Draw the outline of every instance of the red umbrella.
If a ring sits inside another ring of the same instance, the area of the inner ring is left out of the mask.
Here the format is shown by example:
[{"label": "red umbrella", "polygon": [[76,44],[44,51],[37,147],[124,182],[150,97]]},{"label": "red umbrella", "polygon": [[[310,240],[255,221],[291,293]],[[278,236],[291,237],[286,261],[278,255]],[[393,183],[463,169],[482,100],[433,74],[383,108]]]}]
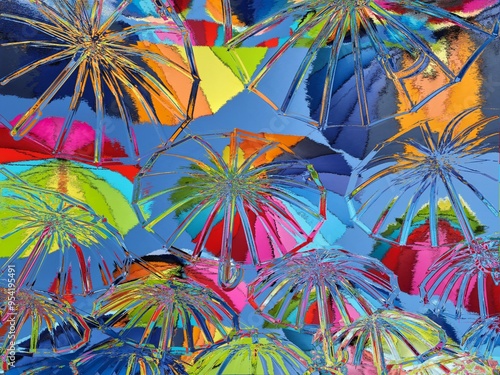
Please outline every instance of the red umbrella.
[{"label": "red umbrella", "polygon": [[[14,140],[10,135],[10,130],[4,126],[0,126],[0,163],[3,164],[21,161],[47,159],[54,158],[53,148],[54,136],[59,133],[63,122],[63,118],[57,118],[53,117],[39,122],[44,126],[36,126],[33,130],[33,136],[25,137],[18,141]],[[57,155],[57,157],[72,160],[76,160],[93,165],[92,154],[93,151],[92,146],[93,140],[83,137],[78,136],[80,130],[75,129],[70,132],[71,145],[66,145],[64,155]],[[105,167],[123,175],[132,182],[140,169],[138,165],[126,165],[117,161],[112,163],[107,163]],[[118,158],[125,155],[123,148],[118,144],[105,136],[103,147],[106,158]],[[78,129],[81,129],[89,134],[93,130],[88,124],[84,123],[78,122]]]}]

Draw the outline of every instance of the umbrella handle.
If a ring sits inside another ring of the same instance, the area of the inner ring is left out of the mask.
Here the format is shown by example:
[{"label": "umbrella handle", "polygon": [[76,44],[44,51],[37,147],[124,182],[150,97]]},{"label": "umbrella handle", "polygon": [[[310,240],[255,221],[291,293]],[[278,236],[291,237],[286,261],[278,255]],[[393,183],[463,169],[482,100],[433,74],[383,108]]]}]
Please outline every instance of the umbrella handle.
[{"label": "umbrella handle", "polygon": [[219,262],[218,273],[218,282],[221,287],[225,290],[232,290],[240,283],[244,273],[241,268],[233,264],[227,264],[224,262]]}]

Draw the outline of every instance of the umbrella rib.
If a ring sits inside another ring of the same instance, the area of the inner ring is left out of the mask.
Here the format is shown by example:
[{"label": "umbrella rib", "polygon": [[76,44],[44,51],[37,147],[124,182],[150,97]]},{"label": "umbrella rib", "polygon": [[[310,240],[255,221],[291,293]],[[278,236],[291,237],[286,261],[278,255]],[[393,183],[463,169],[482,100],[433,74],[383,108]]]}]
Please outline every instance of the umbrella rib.
[{"label": "umbrella rib", "polygon": [[136,86],[132,82],[127,76],[126,72],[118,65],[115,64],[116,61],[110,58],[110,56],[102,55],[101,58],[105,60],[113,74],[112,75],[117,79],[127,88],[134,94],[136,98],[140,103],[145,111],[152,124],[157,125],[161,124],[155,113],[154,108],[153,110],[147,101]]},{"label": "umbrella rib", "polygon": [[402,245],[406,244],[411,228],[411,223],[415,215],[417,208],[417,204],[422,195],[432,182],[431,182],[426,178],[424,178],[419,185],[420,185],[417,190],[412,196],[408,204],[408,209],[405,214],[405,218],[402,224],[400,229],[400,233],[399,244]]},{"label": "umbrella rib", "polygon": [[[271,194],[275,197],[279,198],[283,201],[297,208],[302,210],[312,216],[312,217],[319,218],[320,214],[312,209],[297,197],[293,195],[288,191],[279,187],[275,185],[267,188],[263,188],[262,191],[263,192]],[[270,207],[276,207],[275,203],[271,204],[270,203]],[[279,210],[278,212],[283,212],[283,210]]]},{"label": "umbrella rib", "polygon": [[74,43],[73,38],[62,30],[60,30],[55,26],[28,18],[4,13],[0,13],[0,18],[6,19],[14,22],[24,24],[32,27],[37,30],[38,30],[47,35],[66,42],[70,45]]},{"label": "umbrella rib", "polygon": [[256,246],[254,235],[251,228],[246,211],[244,205],[244,199],[240,196],[236,196],[236,211],[239,215],[240,221],[243,227],[244,232],[248,248],[251,254],[252,260],[255,265],[259,264],[259,257],[258,252]]},{"label": "umbrella rib", "polygon": [[170,59],[157,53],[139,48],[135,46],[131,45],[121,45],[113,43],[106,42],[105,44],[112,49],[116,53],[120,53],[120,54],[136,56],[149,59],[161,64],[169,67],[173,69],[187,77],[193,78],[192,72],[184,68],[180,65],[174,62]]},{"label": "umbrella rib", "polygon": [[412,43],[415,47],[419,47],[424,54],[435,63],[439,66],[448,78],[453,81],[455,77],[453,73],[438,57],[435,53],[414,35],[406,26],[394,19],[392,15],[384,9],[380,7],[372,7],[371,10],[380,17],[386,20],[387,23],[392,25],[395,29],[402,33],[407,39],[407,41]]},{"label": "umbrella rib", "polygon": [[199,234],[199,237],[195,244],[195,247],[192,254],[193,257],[198,257],[201,253],[204,248],[209,237],[208,235],[213,228],[213,224],[216,217],[222,204],[223,204],[223,200],[220,199],[215,202],[213,207],[207,219],[203,226],[202,230]]},{"label": "umbrella rib", "polygon": [[324,128],[328,122],[328,118],[332,96],[333,86],[339,56],[341,47],[347,32],[347,30],[349,23],[349,16],[347,13],[342,15],[342,18],[336,26],[335,38],[332,42],[331,52],[328,64],[325,85],[322,95],[322,100],[319,121],[320,128]]},{"label": "umbrella rib", "polygon": [[[172,91],[167,88],[164,84],[159,81],[143,68],[139,66],[122,54],[116,54],[115,58],[116,58],[115,62],[125,70],[130,70],[137,82],[142,86],[148,88],[148,94],[157,98],[161,104],[165,104],[161,94],[165,95],[169,100],[170,104],[181,114],[185,115],[185,110],[180,107]],[[142,77],[142,80],[139,78]]]},{"label": "umbrella rib", "polygon": [[79,68],[77,75],[74,92],[72,98],[70,105],[69,111],[69,115],[67,115],[64,124],[55,144],[54,148],[54,152],[60,152],[67,139],[69,135],[69,130],[72,125],[73,119],[79,107],[81,99],[84,93],[85,87],[89,74],[87,67],[88,61],[83,61]]},{"label": "umbrella rib", "polygon": [[[300,84],[303,80],[306,72],[313,59],[313,55],[317,53],[319,49],[327,40],[337,26],[336,20],[342,13],[334,10],[332,15],[313,42],[302,62],[289,88],[281,107],[281,111],[285,113],[288,112],[288,108],[293,98],[298,90],[297,89]],[[320,19],[314,26],[320,23]]]},{"label": "umbrella rib", "polygon": [[17,122],[10,132],[12,136],[17,139],[23,136],[28,132],[36,125],[36,121],[45,107],[53,98],[74,72],[87,57],[88,52],[76,52],[71,60],[55,79],[52,83],[31,107]]},{"label": "umbrella rib", "polygon": [[[123,12],[126,8],[133,0],[123,0],[117,7],[114,11],[106,21],[104,21],[102,25],[98,28],[97,33],[98,34],[100,35],[106,32],[117,19],[121,16]],[[96,1],[101,1],[99,0],[93,0]]]},{"label": "umbrella rib", "polygon": [[73,47],[69,47],[64,50],[42,59],[38,60],[27,65],[8,75],[1,79],[0,85],[6,85],[11,81],[18,78],[35,69],[43,65],[50,63],[54,63],[68,58],[75,55],[77,48]]},{"label": "umbrella rib", "polygon": [[103,79],[105,83],[111,92],[114,97],[119,110],[121,119],[125,123],[129,142],[127,142],[127,146],[132,148],[132,154],[139,156],[139,151],[138,146],[134,132],[132,128],[132,119],[126,105],[123,100],[124,95],[114,75],[109,73],[107,70],[103,70]]},{"label": "umbrella rib", "polygon": [[[354,69],[357,93],[358,98],[360,105],[360,110],[361,124],[366,126],[370,121],[368,102],[365,86],[361,47],[359,33],[360,29],[358,25],[358,10],[352,8],[350,18],[350,32],[353,43],[353,47]],[[359,18],[363,18],[361,14],[359,14]]]},{"label": "umbrella rib", "polygon": [[[269,151],[275,148],[278,148],[276,143],[273,142],[266,145],[260,148],[252,154],[242,163],[238,169],[238,173],[244,174],[248,171],[253,172],[255,171],[252,169],[253,164],[259,157],[263,156]],[[254,168],[258,170],[258,167]],[[263,165],[266,166],[266,164]]]},{"label": "umbrella rib", "polygon": [[328,9],[326,6],[323,10],[322,9],[316,17],[315,15],[316,20],[305,24],[295,31],[291,37],[276,51],[265,65],[259,72],[249,85],[249,88],[252,89],[257,86],[264,76],[279,59],[295,42],[307,32],[315,26],[321,23],[321,18],[324,13],[328,13]]}]

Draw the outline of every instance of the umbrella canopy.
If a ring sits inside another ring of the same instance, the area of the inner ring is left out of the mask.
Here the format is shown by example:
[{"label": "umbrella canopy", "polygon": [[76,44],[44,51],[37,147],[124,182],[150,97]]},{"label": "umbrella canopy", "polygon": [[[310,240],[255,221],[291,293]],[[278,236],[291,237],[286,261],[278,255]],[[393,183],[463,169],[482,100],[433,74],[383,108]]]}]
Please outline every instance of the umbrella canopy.
[{"label": "umbrella canopy", "polygon": [[55,299],[49,294],[23,289],[15,290],[15,305],[9,304],[9,296],[12,296],[12,289],[0,288],[0,340],[1,344],[0,355],[3,365],[11,361],[6,360],[12,350],[10,348],[13,341],[16,353],[34,353],[48,356],[53,355],[59,355],[76,350],[84,346],[90,340],[90,328],[82,317],[66,301]]},{"label": "umbrella canopy", "polygon": [[[192,118],[199,80],[193,58],[192,47],[178,18],[165,4],[153,1],[125,0],[108,5],[104,0],[35,1],[27,4],[16,0],[7,2],[0,16],[2,20],[2,53],[12,57],[10,65],[3,65],[0,75],[0,98],[2,122],[11,129],[11,135],[18,140],[30,133],[37,140],[47,141],[55,153],[72,156],[77,149],[79,158],[89,158],[95,163],[112,162],[125,157],[135,161],[140,151],[136,138],[135,124],[150,124],[155,127],[159,138],[154,147],[176,136],[177,127],[186,123]],[[120,151],[105,155],[104,147],[108,138]],[[54,117],[62,112],[68,113],[63,119]],[[45,132],[53,132],[49,138]],[[81,150],[82,143],[88,144]]]},{"label": "umbrella canopy", "polygon": [[106,374],[108,373],[116,375],[188,375],[181,364],[177,362],[175,358],[165,355],[158,357],[153,353],[146,349],[140,349],[130,346],[119,340],[111,339],[91,347],[72,362],[71,367],[75,369],[75,374]]},{"label": "umbrella canopy", "polygon": [[174,245],[181,248],[191,248],[194,242],[193,257],[198,257],[204,250],[220,257],[220,284],[229,287],[234,286],[239,278],[234,262],[259,265],[289,252],[296,251],[312,241],[326,217],[326,192],[312,166],[299,158],[286,146],[256,134],[235,130],[231,133],[200,136],[188,136],[159,152],[146,165],[135,182],[134,203],[146,229],[157,234],[167,247]]},{"label": "umbrella canopy", "polygon": [[374,363],[377,368],[379,374],[388,374],[388,365],[400,363],[416,363],[423,362],[431,353],[445,344],[447,339],[445,333],[438,325],[427,318],[411,313],[398,310],[381,310],[370,315],[362,317],[350,325],[342,328],[333,334],[333,343],[337,352],[340,356],[351,344],[355,349],[354,356],[350,359],[355,365],[361,363],[361,358],[364,351],[369,350],[372,354]]},{"label": "umbrella canopy", "polygon": [[480,318],[471,325],[462,338],[461,346],[464,350],[469,352],[474,355],[487,359],[491,357],[497,361],[500,361],[500,315],[493,315],[495,316],[488,317],[484,319]]},{"label": "umbrella canopy", "polygon": [[[218,283],[218,261],[209,259],[199,258],[194,260],[187,254],[179,249],[171,248],[169,254],[162,251],[155,254],[147,255],[133,261],[129,267],[129,271],[124,281],[132,281],[145,278],[156,275],[165,278],[175,277],[182,278],[193,281],[199,285],[214,292],[222,298],[236,313],[241,313],[244,308],[247,304],[247,286],[245,282],[241,282],[233,289],[228,290],[221,287]],[[178,256],[172,255],[173,252]]]},{"label": "umbrella canopy", "polygon": [[303,328],[307,323],[306,317],[313,304],[317,301],[319,311],[315,312],[320,315],[319,321],[326,319],[325,324],[338,327],[350,323],[358,316],[368,314],[383,306],[390,306],[399,292],[397,281],[392,272],[375,259],[358,255],[339,249],[316,249],[285,257],[267,265],[260,273],[255,281],[249,285],[249,303],[269,321],[298,329]]},{"label": "umbrella canopy", "polygon": [[462,374],[494,375],[493,363],[486,361],[462,351],[458,348],[454,347],[445,347],[423,363],[415,365],[405,365],[395,366],[389,371],[389,375],[417,375]]},{"label": "umbrella canopy", "polygon": [[212,375],[235,374],[279,374],[302,375],[308,369],[309,358],[297,347],[286,339],[271,334],[267,335],[250,332],[240,332],[229,342],[209,349],[205,351],[198,356],[194,365],[189,370],[189,375]]},{"label": "umbrella canopy", "polygon": [[318,249],[285,257],[267,266],[249,287],[249,303],[269,321],[286,325],[300,329],[306,325],[306,315],[312,303],[316,302],[320,329],[322,335],[327,365],[332,365],[337,360],[335,355],[331,353],[332,345],[330,330],[341,325],[349,324],[361,315],[371,314],[377,308],[390,306],[399,290],[395,276],[378,261],[335,249]]},{"label": "umbrella canopy", "polygon": [[106,218],[112,226],[116,228],[122,235],[126,235],[131,229],[139,223],[131,204],[133,186],[130,181],[116,172],[100,167],[59,159],[46,159],[20,162],[4,165],[5,168],[32,186],[50,190],[67,195],[91,207],[96,214]]},{"label": "umbrella canopy", "polygon": [[144,347],[158,350],[162,352],[191,352],[226,340],[231,330],[238,327],[238,318],[236,314],[223,299],[214,293],[191,281],[175,278],[165,279],[152,276],[148,278],[125,283],[111,289],[95,302],[93,314],[106,332],[115,337],[139,348]]},{"label": "umbrella canopy", "polygon": [[[248,77],[249,88],[280,113],[303,120],[310,124],[324,128],[331,125],[368,125],[397,113],[391,106],[378,104],[380,96],[404,103],[404,111],[414,111],[449,86],[459,81],[473,62],[498,33],[498,24],[491,28],[457,15],[456,9],[446,10],[438,5],[423,1],[367,0],[359,1],[287,0],[272,8],[270,13],[262,15],[264,6],[255,8],[258,14],[252,25],[233,38],[228,44],[230,48],[246,46],[265,48],[272,47],[255,75],[249,76],[242,65],[242,75]],[[458,33],[469,35],[475,42],[467,53],[467,60],[462,64],[456,64],[445,57],[450,51],[450,36],[443,32],[452,29]],[[419,93],[410,93],[407,87],[417,77],[419,81]],[[492,5],[493,1],[483,4],[483,9]],[[443,83],[436,88],[435,81]],[[388,92],[396,93],[394,98]],[[235,60],[240,57],[235,52]]]},{"label": "umbrella canopy", "polygon": [[433,295],[439,295],[439,300],[434,309],[439,313],[444,310],[446,301],[450,300],[456,304],[456,316],[460,317],[463,308],[478,304],[480,315],[484,318],[499,310],[494,298],[495,293],[491,293],[500,282],[500,258],[499,253],[500,243],[499,239],[479,239],[470,244],[460,244],[443,254],[429,269],[426,277],[420,286],[421,294],[425,302],[429,302]]},{"label": "umbrella canopy", "polygon": [[[87,295],[110,286],[126,274],[129,261],[129,256],[121,237],[111,225],[103,218],[98,216],[86,205],[62,194],[32,186],[3,170],[11,179],[0,186],[1,192],[0,215],[2,222],[0,242],[1,254],[4,260],[0,269],[0,274],[5,275],[9,265],[16,265],[18,270],[16,288],[26,287],[51,292],[72,301],[74,295]],[[113,270],[118,270],[116,276],[112,274]]]},{"label": "umbrella canopy", "polygon": [[483,118],[471,125],[467,124],[466,118],[475,112],[477,108],[471,108],[452,119],[444,130],[436,134],[432,129],[432,122],[426,122],[383,143],[367,156],[354,171],[350,180],[346,198],[352,218],[362,229],[375,238],[401,245],[407,244],[409,235],[422,224],[428,223],[432,247],[444,245],[443,233],[440,229],[440,221],[447,221],[461,231],[463,238],[470,243],[475,236],[497,230],[499,212],[496,169],[498,164],[498,143],[494,138],[498,133],[487,131],[487,125],[499,116]]}]

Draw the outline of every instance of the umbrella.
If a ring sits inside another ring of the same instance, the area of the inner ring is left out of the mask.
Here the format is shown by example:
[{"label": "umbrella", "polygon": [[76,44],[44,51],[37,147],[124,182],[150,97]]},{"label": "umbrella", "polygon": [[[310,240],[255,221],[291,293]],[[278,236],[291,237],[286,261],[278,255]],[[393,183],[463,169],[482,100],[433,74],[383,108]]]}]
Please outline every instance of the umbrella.
[{"label": "umbrella", "polygon": [[[443,90],[459,81],[484,49],[498,35],[498,23],[490,30],[475,21],[469,21],[453,12],[425,1],[365,0],[359,1],[289,0],[283,2],[269,14],[259,17],[254,23],[232,39],[228,44],[230,48],[246,46],[273,46],[257,73],[251,77],[241,67],[242,75],[248,77],[249,88],[279,112],[322,128],[332,125],[360,124],[368,125],[395,114],[391,106],[379,105],[380,96],[390,100],[404,103],[404,112],[415,111]],[[468,35],[476,42],[468,52],[466,62],[457,66],[445,58],[451,38],[456,32]],[[405,86],[417,77],[420,82],[418,95],[411,95]],[[436,88],[429,82],[442,81],[442,85]],[[390,97],[389,92],[395,92],[396,98]],[[276,84],[277,80],[285,85]]]},{"label": "umbrella", "polygon": [[496,315],[485,318],[480,318],[471,325],[462,338],[461,345],[464,350],[480,357],[488,359],[490,357],[498,361],[500,358],[500,315]]},{"label": "umbrella", "polygon": [[243,310],[247,303],[247,287],[246,283],[242,282],[236,287],[230,290],[225,289],[218,285],[218,262],[215,260],[200,258],[193,260],[190,256],[179,249],[171,248],[169,254],[162,251],[147,255],[133,261],[130,266],[128,273],[123,281],[132,281],[149,277],[155,275],[161,275],[162,278],[176,277],[194,281],[199,285],[214,292],[222,298],[235,312],[239,313]]},{"label": "umbrella", "polygon": [[333,344],[339,355],[351,345],[355,348],[354,357],[349,359],[356,365],[360,363],[363,352],[369,350],[372,354],[374,363],[378,370],[378,374],[388,374],[388,364],[404,363],[408,364],[412,363],[417,364],[426,360],[430,354],[445,344],[447,339],[443,330],[436,324],[429,319],[415,314],[398,310],[380,310],[372,314],[361,317],[351,325],[343,327],[332,335]]},{"label": "umbrella", "polygon": [[393,366],[389,372],[389,375],[425,375],[448,374],[466,374],[489,375],[494,375],[494,371],[490,363],[479,358],[466,353],[455,347],[446,347],[446,346],[423,363],[418,364]]},{"label": "umbrella", "polygon": [[146,347],[161,351],[184,352],[194,351],[226,340],[231,329],[238,326],[238,317],[224,300],[213,292],[189,280],[173,278],[165,279],[160,275],[125,283],[111,289],[95,302],[93,314],[105,332],[137,347]]},{"label": "umbrella", "polygon": [[311,242],[326,218],[326,193],[312,165],[297,158],[291,150],[282,144],[252,133],[235,130],[230,133],[201,136],[188,136],[155,154],[140,173],[136,181],[134,193],[134,203],[146,229],[157,234],[168,248],[174,244],[180,248],[190,248],[194,242],[193,257],[198,257],[204,249],[220,258],[220,284],[229,287],[234,286],[240,276],[235,263],[251,263],[259,265],[289,252],[296,251]]},{"label": "umbrella", "polygon": [[[0,275],[5,275],[10,265],[16,265],[18,270],[16,284],[18,288],[25,287],[48,291],[73,301],[73,295],[88,295],[99,290],[107,288],[125,275],[129,261],[129,256],[122,239],[113,227],[103,218],[98,216],[86,205],[62,194],[28,185],[4,169],[0,171],[10,177],[9,183],[3,182],[0,186],[1,197],[0,216],[2,222],[0,242],[1,246],[0,256],[5,258],[0,270]],[[117,278],[112,274],[113,270],[119,270]]]},{"label": "umbrella", "polygon": [[248,373],[255,374],[278,374],[303,375],[308,368],[309,358],[297,347],[287,340],[272,334],[265,335],[250,331],[237,333],[230,342],[210,348],[202,353],[196,358],[195,363],[189,371],[189,375],[215,375]]},{"label": "umbrella", "polygon": [[138,349],[132,346],[127,345],[119,340],[114,339],[110,339],[92,347],[71,362],[71,366],[77,374],[100,374],[129,375],[188,375],[181,364],[177,362],[175,358],[166,355],[158,357],[150,351],[145,349]]},{"label": "umbrella", "polygon": [[482,118],[472,125],[464,127],[467,117],[476,112],[477,108],[471,108],[452,119],[444,130],[438,134],[432,132],[432,122],[426,122],[383,143],[367,156],[354,170],[349,183],[347,201],[352,218],[362,229],[375,238],[405,246],[409,236],[415,228],[425,223],[429,224],[431,244],[433,247],[445,245],[442,231],[439,230],[442,221],[447,221],[461,231],[463,237],[470,243],[475,236],[496,229],[498,218],[497,176],[493,172],[498,166],[498,146],[493,137],[498,134],[493,132],[488,133],[487,124],[499,117]]},{"label": "umbrella", "polygon": [[[113,162],[125,156],[135,161],[140,151],[136,138],[136,131],[143,131],[133,125],[147,123],[153,126],[159,138],[155,146],[177,136],[176,130],[179,125],[183,126],[192,118],[199,80],[193,58],[192,48],[178,17],[164,3],[154,1],[124,0],[110,5],[101,0],[75,0],[37,1],[24,6],[18,0],[7,3],[0,15],[2,21],[2,53],[11,56],[11,62],[0,71],[2,122],[11,129],[11,135],[19,140],[29,133],[36,139],[47,131],[53,133],[53,152],[64,155],[79,145],[82,138],[88,138],[91,151],[86,150],[78,156],[85,158],[89,156],[94,163]],[[123,150],[106,156],[103,149],[108,138]],[[64,119],[54,117],[62,112],[68,113]],[[19,108],[25,108],[24,112],[19,113]],[[164,131],[167,125],[171,131]]]},{"label": "umbrella", "polygon": [[493,297],[500,282],[500,259],[499,255],[500,241],[496,239],[478,239],[470,244],[460,244],[446,252],[430,267],[425,278],[420,286],[421,294],[426,304],[433,295],[440,296],[435,308],[438,313],[444,310],[446,301],[451,300],[456,304],[456,315],[460,318],[463,307],[475,307],[479,304],[479,313],[484,318],[495,312],[499,312],[500,308]]},{"label": "umbrella", "polygon": [[326,360],[328,365],[333,365],[335,356],[329,352],[332,348],[330,329],[343,324],[350,324],[357,316],[370,314],[378,308],[390,306],[398,291],[397,280],[391,272],[376,260],[335,249],[319,249],[284,257],[267,266],[249,287],[249,303],[269,321],[300,329],[305,325],[307,312],[313,302],[317,302],[317,311],[321,333],[323,338]]},{"label": "umbrella", "polygon": [[[54,299],[51,295],[24,289],[17,289],[14,295],[16,300],[9,300],[13,289],[0,288],[0,338],[1,342],[0,355],[5,365],[12,361],[7,359],[16,353],[27,353],[47,355],[59,355],[76,350],[84,346],[90,340],[90,329],[85,320],[73,309],[69,303],[63,300]],[[13,301],[14,305],[8,303]]]},{"label": "umbrella", "polygon": [[117,173],[101,167],[59,159],[46,159],[21,162],[4,165],[4,167],[32,186],[50,190],[61,193],[86,204],[98,215],[104,217],[123,235],[127,234],[132,228],[138,224],[138,220],[130,202],[132,197],[133,185],[129,180]]}]

